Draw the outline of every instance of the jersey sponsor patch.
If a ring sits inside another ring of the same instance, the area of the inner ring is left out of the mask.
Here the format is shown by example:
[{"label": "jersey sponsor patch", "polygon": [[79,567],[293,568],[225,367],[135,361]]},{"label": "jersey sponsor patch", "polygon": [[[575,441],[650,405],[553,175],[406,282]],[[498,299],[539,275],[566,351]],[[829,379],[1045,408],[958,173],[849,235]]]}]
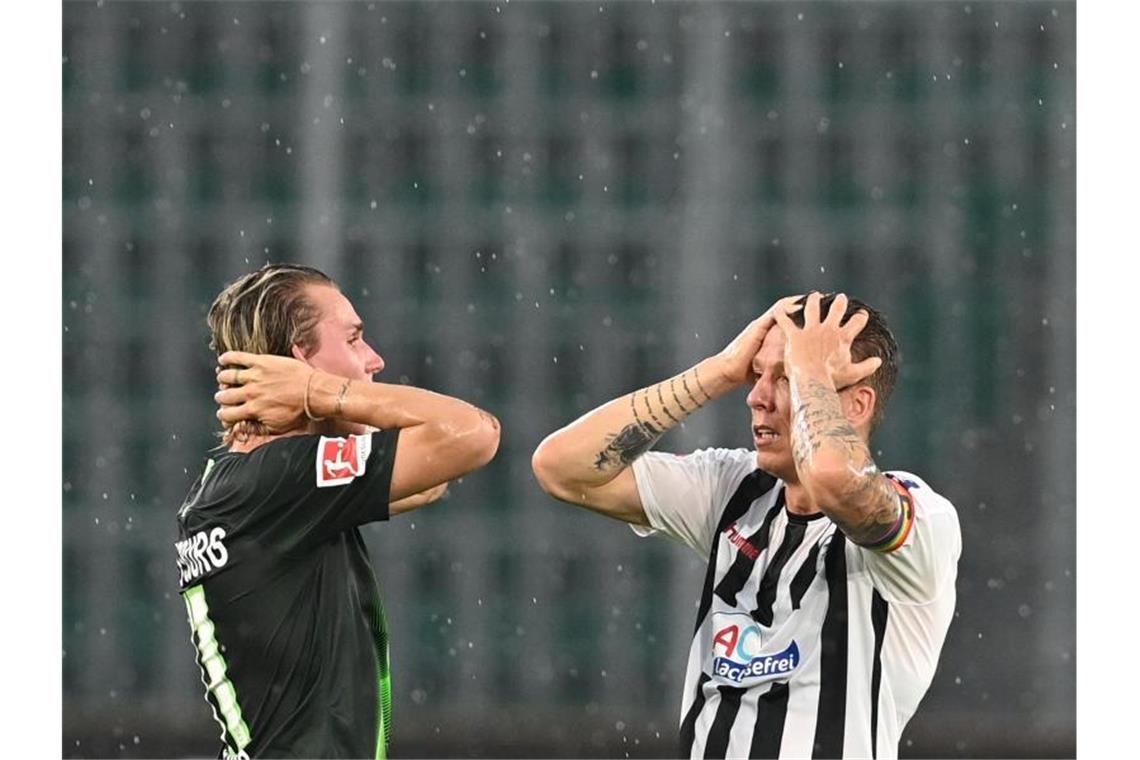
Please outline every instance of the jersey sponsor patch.
[{"label": "jersey sponsor patch", "polygon": [[316,458],[316,487],[327,487],[347,484],[365,473],[365,469],[371,446],[371,434],[356,434],[345,437],[320,437]]},{"label": "jersey sponsor patch", "polygon": [[771,680],[788,680],[800,661],[800,654],[797,643],[793,640],[785,647],[773,647],[769,641],[765,641],[762,629],[751,616],[745,613],[726,612],[714,614],[711,674],[716,680],[735,686],[749,687]]}]

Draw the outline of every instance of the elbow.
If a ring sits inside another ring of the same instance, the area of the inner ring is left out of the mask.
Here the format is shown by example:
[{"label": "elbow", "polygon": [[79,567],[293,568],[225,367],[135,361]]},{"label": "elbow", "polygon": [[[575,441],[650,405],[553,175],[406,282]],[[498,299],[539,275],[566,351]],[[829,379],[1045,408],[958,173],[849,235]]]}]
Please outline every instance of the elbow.
[{"label": "elbow", "polygon": [[557,450],[557,444],[552,434],[542,441],[532,455],[531,466],[535,477],[543,491],[554,498],[565,501],[569,501],[570,488],[560,472],[558,466],[561,459]]},{"label": "elbow", "polygon": [[479,420],[473,432],[469,434],[470,441],[469,443],[470,455],[474,463],[473,469],[481,468],[487,464],[493,459],[499,448],[501,436],[501,425],[496,417],[481,410],[478,414]]},{"label": "elbow", "polygon": [[801,483],[811,497],[824,511],[831,512],[838,508],[845,506],[846,497],[856,489],[858,480],[863,476],[853,471],[844,463],[831,463],[819,460],[806,467],[801,467],[799,474]]},{"label": "elbow", "polygon": [[550,495],[554,495],[556,484],[553,458],[549,442],[549,437],[540,443],[532,455],[531,462],[532,471],[542,490]]},{"label": "elbow", "polygon": [[459,421],[455,420],[439,423],[436,432],[437,439],[444,442],[443,448],[448,459],[458,467],[461,475],[478,469],[489,463],[494,457],[499,447],[501,430],[498,420],[492,415],[481,410],[476,410]]}]

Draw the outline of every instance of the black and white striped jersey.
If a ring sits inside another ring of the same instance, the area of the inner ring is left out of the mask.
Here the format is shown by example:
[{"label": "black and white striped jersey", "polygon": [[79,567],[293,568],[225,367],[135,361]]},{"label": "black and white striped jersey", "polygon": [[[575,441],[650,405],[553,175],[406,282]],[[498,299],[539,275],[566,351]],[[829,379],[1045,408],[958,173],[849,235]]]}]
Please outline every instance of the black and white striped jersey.
[{"label": "black and white striped jersey", "polygon": [[798,516],[785,509],[784,482],[756,468],[755,451],[707,448],[685,456],[651,452],[634,461],[633,468],[641,500],[653,530],[636,529],[642,536],[660,530],[709,558],[686,673],[680,723],[681,755],[694,758],[761,757],[801,758],[842,757],[896,758],[900,735],[931,682],[954,609],[957,562],[962,547],[955,507],[912,473],[888,473],[906,488],[913,506],[913,525],[900,546],[889,553],[878,553],[852,543],[825,514]]}]

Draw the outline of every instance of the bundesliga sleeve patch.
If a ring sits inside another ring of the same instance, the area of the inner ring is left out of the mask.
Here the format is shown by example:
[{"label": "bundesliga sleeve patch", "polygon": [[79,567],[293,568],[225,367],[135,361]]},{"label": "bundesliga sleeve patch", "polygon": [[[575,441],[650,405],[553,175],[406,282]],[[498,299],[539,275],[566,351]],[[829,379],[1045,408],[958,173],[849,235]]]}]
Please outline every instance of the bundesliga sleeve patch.
[{"label": "bundesliga sleeve patch", "polygon": [[371,435],[361,434],[345,437],[321,437],[317,448],[316,461],[316,487],[329,487],[347,484],[365,473],[366,462],[370,453],[371,443]]},{"label": "bundesliga sleeve patch", "polygon": [[884,554],[893,552],[904,544],[914,524],[914,510],[912,497],[906,487],[893,478],[887,478],[897,491],[901,507],[899,516],[894,526],[880,540],[866,546],[865,548]]}]

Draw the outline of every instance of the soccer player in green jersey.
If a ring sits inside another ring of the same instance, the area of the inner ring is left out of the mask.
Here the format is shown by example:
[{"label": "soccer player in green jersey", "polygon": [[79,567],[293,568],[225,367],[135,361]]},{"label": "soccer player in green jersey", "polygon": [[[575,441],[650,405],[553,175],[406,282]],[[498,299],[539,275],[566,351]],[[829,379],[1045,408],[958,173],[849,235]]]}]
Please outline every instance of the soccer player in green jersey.
[{"label": "soccer player in green jersey", "polygon": [[385,757],[391,721],[387,636],[379,590],[359,527],[438,499],[449,481],[484,466],[497,452],[500,425],[493,416],[461,400],[414,387],[373,382],[385,361],[364,340],[362,320],[333,281],[314,268],[273,264],[238,279],[218,296],[207,317],[219,363],[218,417],[224,425],[223,446],[212,452],[178,514],[177,565],[207,699],[222,729],[221,757]]}]

